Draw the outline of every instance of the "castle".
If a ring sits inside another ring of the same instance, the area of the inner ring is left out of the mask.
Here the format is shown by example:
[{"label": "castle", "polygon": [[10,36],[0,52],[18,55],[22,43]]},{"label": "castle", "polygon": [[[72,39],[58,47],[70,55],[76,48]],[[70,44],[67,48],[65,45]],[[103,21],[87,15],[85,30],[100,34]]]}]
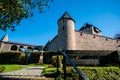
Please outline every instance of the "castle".
[{"label": "castle", "polygon": [[58,21],[58,32],[57,36],[56,36],[50,41],[45,45],[45,48],[48,50],[59,50],[60,48],[66,50],[96,50],[94,51],[101,50],[108,50],[113,51],[118,50],[118,48],[120,45],[120,40],[118,39],[111,38],[103,36],[102,37],[101,31],[102,30],[100,30],[96,27],[90,24],[86,23],[81,29],[77,30],[75,30],[75,21],[70,15],[68,12],[65,12],[62,16]]},{"label": "castle", "polygon": [[[81,29],[77,30],[75,30],[75,20],[70,16],[68,12],[65,12],[62,16],[58,21],[58,32],[57,36],[56,36],[44,46],[45,49],[48,50],[57,50],[61,49],[68,50],[95,50],[93,51],[102,50],[106,50],[115,51],[119,49],[118,47],[120,47],[120,39],[116,39],[103,36],[102,37],[101,31],[102,30],[100,30],[96,27],[90,24],[86,23]],[[0,52],[9,51],[19,51],[20,48],[26,48],[30,50],[31,51],[39,51],[43,49],[43,47],[43,46],[32,45],[23,43],[14,42],[8,41],[8,35],[6,34],[0,41]]]}]

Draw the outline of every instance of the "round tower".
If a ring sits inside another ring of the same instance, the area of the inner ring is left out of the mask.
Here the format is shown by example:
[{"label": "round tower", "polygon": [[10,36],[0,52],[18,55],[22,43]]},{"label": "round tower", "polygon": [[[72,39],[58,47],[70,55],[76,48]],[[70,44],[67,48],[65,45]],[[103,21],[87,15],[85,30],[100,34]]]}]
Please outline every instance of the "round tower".
[{"label": "round tower", "polygon": [[71,17],[68,12],[65,12],[62,17],[58,20],[58,36],[61,42],[60,43],[62,49],[69,50],[75,50],[75,33],[74,24],[75,22]]}]

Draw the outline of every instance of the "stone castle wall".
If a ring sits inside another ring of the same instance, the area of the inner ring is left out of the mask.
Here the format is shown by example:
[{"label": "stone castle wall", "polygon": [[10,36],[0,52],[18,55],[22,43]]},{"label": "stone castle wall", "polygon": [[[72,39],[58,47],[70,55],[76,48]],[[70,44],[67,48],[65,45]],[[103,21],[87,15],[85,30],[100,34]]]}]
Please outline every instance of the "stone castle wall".
[{"label": "stone castle wall", "polygon": [[[108,50],[112,51],[117,50],[117,48],[120,44],[120,40],[110,38],[97,35],[89,34],[81,32],[75,31],[75,49],[73,50]],[[50,42],[47,46],[48,50],[59,50],[61,47],[61,49],[65,49],[65,46],[66,44],[63,38],[65,37],[63,37],[59,38],[58,35],[55,39]],[[69,44],[71,44],[70,42]]]},{"label": "stone castle wall", "polygon": [[[66,31],[67,29],[64,30],[57,36],[51,41],[50,42],[47,46],[47,50],[59,50],[61,47],[61,49],[70,50],[108,50],[112,51],[117,50],[119,45],[120,45],[120,40],[115,39],[111,38],[98,35],[85,33],[84,32],[76,31],[74,29],[74,33],[73,31],[71,35],[71,33],[72,29],[71,31]],[[70,28],[72,28],[70,27],[72,26],[68,27],[68,29]]]},{"label": "stone castle wall", "polygon": [[13,44],[5,44],[3,41],[1,44],[1,48],[0,52],[9,51],[10,51],[11,45]]},{"label": "stone castle wall", "polygon": [[[62,38],[61,40],[57,35],[51,42],[47,44],[47,47],[46,45],[47,50],[59,50],[60,48],[64,49],[62,48],[66,47],[61,44],[65,42],[61,42]],[[62,46],[62,47],[61,48],[61,46]]]},{"label": "stone castle wall", "polygon": [[31,50],[35,48],[38,49],[36,47],[38,46],[35,46],[27,44],[15,43],[11,42],[7,42],[1,41],[0,44],[0,52],[13,51],[19,51],[20,48],[32,49]]},{"label": "stone castle wall", "polygon": [[75,42],[76,46],[75,44],[76,50],[113,50],[111,51],[117,50],[118,45],[120,45],[120,40],[118,40],[110,38],[97,35],[89,34],[88,34],[81,32],[76,31],[75,34],[75,39],[76,37],[75,41],[76,40]]}]

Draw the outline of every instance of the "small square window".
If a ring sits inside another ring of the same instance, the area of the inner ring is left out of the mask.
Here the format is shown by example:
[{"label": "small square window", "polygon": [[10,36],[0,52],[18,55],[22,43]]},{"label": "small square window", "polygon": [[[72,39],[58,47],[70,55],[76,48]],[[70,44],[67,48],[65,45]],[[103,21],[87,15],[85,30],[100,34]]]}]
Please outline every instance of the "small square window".
[{"label": "small square window", "polygon": [[82,36],[82,33],[79,34]]},{"label": "small square window", "polygon": [[107,41],[108,41],[107,37],[106,40]]}]

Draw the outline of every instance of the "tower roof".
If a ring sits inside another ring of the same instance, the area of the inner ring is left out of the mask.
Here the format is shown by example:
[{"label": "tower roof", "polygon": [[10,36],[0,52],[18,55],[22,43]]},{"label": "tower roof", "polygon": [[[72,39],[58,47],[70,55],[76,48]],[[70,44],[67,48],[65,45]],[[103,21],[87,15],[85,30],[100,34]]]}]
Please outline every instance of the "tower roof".
[{"label": "tower roof", "polygon": [[70,15],[68,12],[65,12],[58,21],[58,22],[62,19],[69,19],[74,21],[75,23],[75,21]]},{"label": "tower roof", "polygon": [[8,41],[8,34],[5,34],[1,40],[2,41],[8,42],[6,41]]}]

